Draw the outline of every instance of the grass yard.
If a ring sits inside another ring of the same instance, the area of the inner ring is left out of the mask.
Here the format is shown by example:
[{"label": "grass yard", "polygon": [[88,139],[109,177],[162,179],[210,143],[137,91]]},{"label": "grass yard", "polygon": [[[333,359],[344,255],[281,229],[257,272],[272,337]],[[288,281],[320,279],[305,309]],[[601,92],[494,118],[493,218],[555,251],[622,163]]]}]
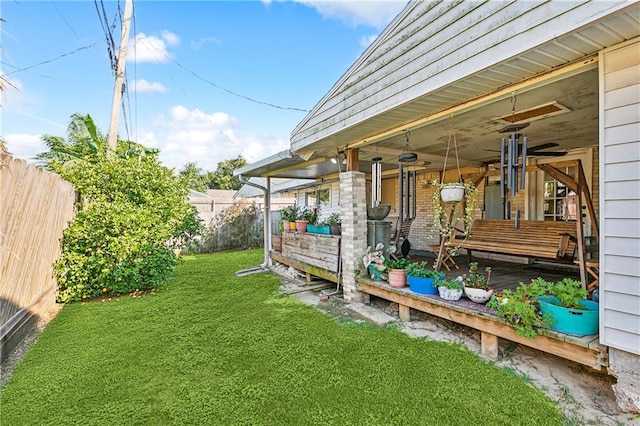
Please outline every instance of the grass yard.
[{"label": "grass yard", "polygon": [[150,294],[67,306],[47,327],[0,394],[0,425],[120,425],[139,424],[158,425],[243,424],[304,425],[311,424],[368,425],[562,425],[563,418],[555,404],[524,381],[485,362],[461,346],[410,338],[395,329],[339,322],[298,301],[277,294],[279,277],[263,274],[236,278],[234,271],[259,264],[262,252],[256,250],[192,257],[179,266],[175,282]]}]

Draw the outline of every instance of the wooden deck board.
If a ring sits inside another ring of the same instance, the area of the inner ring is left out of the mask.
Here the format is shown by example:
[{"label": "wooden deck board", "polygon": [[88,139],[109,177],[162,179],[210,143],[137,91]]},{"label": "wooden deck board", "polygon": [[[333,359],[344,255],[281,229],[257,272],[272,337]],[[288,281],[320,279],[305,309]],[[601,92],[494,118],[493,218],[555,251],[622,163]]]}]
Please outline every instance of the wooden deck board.
[{"label": "wooden deck board", "polygon": [[502,338],[591,367],[597,371],[607,366],[601,345],[593,345],[598,336],[575,337],[549,330],[541,330],[541,334],[531,339],[525,338],[517,334],[512,326],[496,316],[482,312],[473,310],[450,303],[444,300],[423,296],[412,292],[406,288],[398,289],[382,283],[363,278],[358,280],[360,290],[365,293],[397,303],[402,307],[408,307],[476,329],[488,334],[483,340],[488,345],[482,350],[489,357],[495,356],[494,339],[490,336],[496,336]]}]

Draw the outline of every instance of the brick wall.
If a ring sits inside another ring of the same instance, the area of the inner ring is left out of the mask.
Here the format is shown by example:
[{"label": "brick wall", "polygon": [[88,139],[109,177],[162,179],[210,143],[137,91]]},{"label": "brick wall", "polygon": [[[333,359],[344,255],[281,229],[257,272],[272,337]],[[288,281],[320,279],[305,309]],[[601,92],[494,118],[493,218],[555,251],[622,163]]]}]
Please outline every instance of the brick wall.
[{"label": "brick wall", "polygon": [[343,294],[346,301],[353,302],[362,302],[366,298],[357,288],[356,278],[359,258],[365,252],[367,244],[366,182],[364,173],[352,171],[340,174],[340,196],[342,231],[342,272]]}]

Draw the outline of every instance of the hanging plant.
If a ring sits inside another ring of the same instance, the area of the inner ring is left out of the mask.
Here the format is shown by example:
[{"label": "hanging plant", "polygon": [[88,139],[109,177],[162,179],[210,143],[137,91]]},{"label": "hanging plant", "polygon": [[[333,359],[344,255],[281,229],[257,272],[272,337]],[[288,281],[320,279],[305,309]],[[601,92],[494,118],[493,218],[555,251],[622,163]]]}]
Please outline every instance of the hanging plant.
[{"label": "hanging plant", "polygon": [[[445,245],[449,250],[450,254],[456,254],[458,248],[450,247],[450,242],[455,230],[462,232],[465,237],[467,237],[474,219],[474,212],[477,202],[477,189],[472,182],[463,182],[459,161],[453,116],[452,114],[451,121],[451,125],[448,143],[443,166],[442,176],[445,175],[448,157],[452,144],[455,151],[457,171],[458,171],[458,181],[446,183],[435,180],[431,183],[438,188],[433,193],[433,203],[434,213],[433,228],[438,231],[439,236],[445,240]],[[455,188],[458,193],[455,198],[442,191]],[[445,206],[449,206],[449,212],[445,211]],[[462,228],[458,227],[460,221],[463,225]],[[460,211],[464,205],[464,212]]]},{"label": "hanging plant", "polygon": [[[432,198],[434,210],[433,227],[437,230],[438,234],[447,240],[445,245],[450,245],[448,240],[455,229],[462,232],[465,237],[469,235],[469,232],[474,219],[474,212],[477,205],[478,195],[477,187],[470,182],[466,183],[455,183],[455,185],[461,185],[464,189],[464,199],[465,203],[460,202],[456,203],[446,203],[442,198],[440,189],[436,189],[433,194]],[[436,180],[431,183],[438,188],[440,188],[453,185],[451,183],[443,184]],[[449,212],[445,211],[445,207],[449,207]],[[461,210],[464,204],[464,214]],[[458,226],[462,222],[462,228]]]}]

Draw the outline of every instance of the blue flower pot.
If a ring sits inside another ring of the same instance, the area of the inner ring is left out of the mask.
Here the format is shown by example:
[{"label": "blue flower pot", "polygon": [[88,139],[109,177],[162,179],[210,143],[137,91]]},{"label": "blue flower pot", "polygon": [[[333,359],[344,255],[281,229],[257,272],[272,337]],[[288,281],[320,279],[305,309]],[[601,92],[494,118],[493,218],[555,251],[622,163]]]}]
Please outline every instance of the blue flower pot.
[{"label": "blue flower pot", "polygon": [[418,277],[407,275],[407,279],[409,284],[410,290],[416,293],[423,294],[438,294],[438,290],[435,284],[436,279],[432,278],[426,278]]},{"label": "blue flower pot", "polygon": [[384,275],[383,277],[384,272],[376,269],[371,265],[368,268],[370,278],[375,281],[384,281]]},{"label": "blue flower pot", "polygon": [[549,312],[555,320],[555,324],[551,327],[554,330],[566,333],[581,335],[592,335],[598,333],[599,317],[599,304],[588,300],[583,300],[580,303],[584,310],[570,309],[557,305],[558,299],[553,296],[542,296],[538,298],[540,309],[543,314]]}]

